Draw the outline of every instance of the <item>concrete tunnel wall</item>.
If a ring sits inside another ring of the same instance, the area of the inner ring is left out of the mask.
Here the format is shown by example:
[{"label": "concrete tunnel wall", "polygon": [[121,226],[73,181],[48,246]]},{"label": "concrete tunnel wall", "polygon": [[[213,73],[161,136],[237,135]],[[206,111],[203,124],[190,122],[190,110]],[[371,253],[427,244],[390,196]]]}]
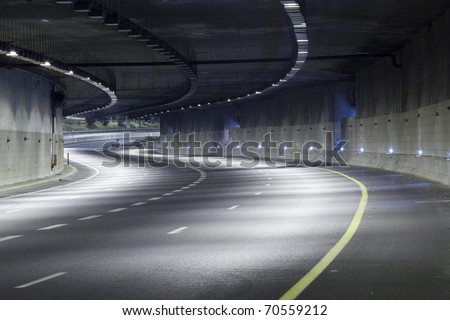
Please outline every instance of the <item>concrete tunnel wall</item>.
[{"label": "concrete tunnel wall", "polygon": [[305,142],[314,140],[324,143],[324,131],[333,131],[337,140],[350,140],[342,154],[349,164],[409,173],[450,185],[450,11],[435,21],[395,54],[401,59],[402,67],[397,69],[390,59],[382,59],[356,75],[355,83],[339,83],[309,88],[298,88],[276,98],[266,98],[263,102],[244,103],[224,109],[180,113],[162,116],[161,141],[170,141],[174,133],[180,132],[182,140],[187,140],[187,134],[195,132],[199,141],[216,140],[223,144],[233,141],[262,141],[264,134],[271,132],[273,141],[294,141],[294,148],[288,150],[287,157],[291,158],[293,152],[299,152]]},{"label": "concrete tunnel wall", "polygon": [[[414,174],[450,185],[450,31],[450,10],[445,15],[437,19],[408,44],[396,53],[402,62],[402,68],[395,68],[389,59],[382,60],[356,75],[356,117],[343,122],[342,127],[346,139],[351,140],[344,155],[350,164],[387,169]],[[392,155],[388,149],[392,149]]]},{"label": "concrete tunnel wall", "polygon": [[[323,86],[291,91],[281,97],[268,99],[261,102],[256,102],[233,107],[181,113],[168,114],[161,117],[161,141],[173,141],[173,133],[180,133],[180,138],[183,142],[188,140],[188,134],[195,133],[196,139],[203,144],[209,141],[216,141],[224,146],[233,141],[238,141],[242,143],[250,141],[261,142],[266,134],[270,133],[272,141],[276,142],[278,146],[284,142],[293,142],[293,147],[286,150],[284,156],[289,159],[294,159],[294,153],[301,153],[305,143],[315,141],[323,143],[326,131],[336,132],[336,139],[340,140],[340,130],[335,129],[340,126],[340,118],[354,115],[354,108],[352,104],[354,93],[354,85],[350,82],[344,82]],[[279,149],[275,148],[271,151],[273,157],[280,157]],[[180,150],[181,154],[194,153],[194,148]],[[262,150],[252,150],[262,156],[270,156]],[[195,154],[201,154],[201,150],[197,149]],[[163,147],[162,152],[168,152]],[[339,125],[336,126],[336,117]]]},{"label": "concrete tunnel wall", "polygon": [[[43,79],[28,73],[16,70],[0,69],[0,152],[1,156],[0,175],[0,186],[12,184],[45,177],[61,172],[64,166],[63,156],[62,113],[60,108],[52,112],[52,98],[53,85]],[[51,132],[54,125],[54,134]]]}]

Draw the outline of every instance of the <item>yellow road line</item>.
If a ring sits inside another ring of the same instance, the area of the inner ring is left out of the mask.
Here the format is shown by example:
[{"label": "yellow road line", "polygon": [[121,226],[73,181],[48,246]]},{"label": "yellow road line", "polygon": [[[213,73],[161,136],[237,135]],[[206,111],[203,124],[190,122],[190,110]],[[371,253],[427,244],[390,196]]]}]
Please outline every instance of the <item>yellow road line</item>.
[{"label": "yellow road line", "polygon": [[358,185],[361,191],[361,197],[358,208],[354,216],[350,225],[343,236],[341,238],[327,254],[301,279],[278,300],[291,300],[295,299],[319,276],[331,263],[351,240],[358,228],[364,214],[368,199],[368,191],[364,184],[357,180],[343,173],[328,169],[323,169],[338,174],[350,180]]}]

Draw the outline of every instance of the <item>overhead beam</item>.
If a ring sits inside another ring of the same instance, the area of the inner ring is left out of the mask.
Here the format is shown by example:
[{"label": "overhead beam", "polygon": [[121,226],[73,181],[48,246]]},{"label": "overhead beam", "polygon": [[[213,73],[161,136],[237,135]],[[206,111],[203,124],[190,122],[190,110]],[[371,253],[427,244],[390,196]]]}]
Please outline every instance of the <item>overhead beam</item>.
[{"label": "overhead beam", "polygon": [[397,61],[397,57],[395,55],[391,53],[386,53],[388,54],[361,54],[341,55],[319,56],[308,57],[306,60],[309,61],[331,60],[348,60],[357,59],[378,58],[382,58],[387,57],[391,58],[392,62],[395,67],[400,68],[402,67],[402,63]]},{"label": "overhead beam", "polygon": [[[194,65],[208,65],[231,64],[236,64],[259,63],[289,62],[293,60],[290,58],[268,58],[266,59],[244,59],[222,60],[216,60],[194,61],[190,61],[189,64]],[[79,67],[144,67],[176,65],[174,62],[115,62],[111,63],[84,63],[74,64],[74,66]]]}]

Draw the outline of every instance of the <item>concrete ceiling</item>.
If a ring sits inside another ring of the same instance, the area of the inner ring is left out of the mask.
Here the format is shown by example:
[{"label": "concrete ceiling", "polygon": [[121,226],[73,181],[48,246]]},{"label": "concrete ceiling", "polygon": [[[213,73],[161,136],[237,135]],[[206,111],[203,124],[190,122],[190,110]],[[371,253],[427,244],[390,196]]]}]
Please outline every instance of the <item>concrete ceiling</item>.
[{"label": "concrete ceiling", "polygon": [[[128,6],[129,18],[138,22],[143,20],[148,8],[170,31],[171,41],[186,43],[192,53],[191,64],[197,68],[198,86],[194,93],[181,102],[175,102],[189,90],[189,80],[165,57],[143,43],[129,37],[114,26],[105,26],[102,19],[89,19],[86,12],[74,12],[72,5],[55,4],[53,0],[0,1],[0,21],[19,21],[28,28],[18,28],[15,32],[23,34],[17,37],[16,45],[36,47],[40,43],[57,44],[58,49],[52,53],[66,63],[95,75],[115,89],[119,102],[114,106],[95,115],[102,116],[121,114],[140,116],[162,111],[234,98],[268,86],[290,70],[297,50],[289,18],[278,0],[140,0],[129,1],[111,0],[97,1],[113,7]],[[298,86],[309,86],[338,81],[353,79],[355,72],[374,62],[378,58],[369,55],[391,53],[405,44],[416,34],[445,12],[450,5],[449,0],[374,0],[370,1],[352,0],[300,0],[300,5],[307,22],[309,45],[308,59],[301,71],[284,86],[288,90]],[[107,103],[108,98],[105,94],[89,85],[66,76],[21,63],[3,56],[0,61],[4,67],[20,67],[55,80],[67,93],[66,114],[82,111]],[[45,37],[30,33],[29,28],[42,31]],[[271,95],[283,94],[286,89],[272,90]],[[206,107],[219,108],[224,104],[213,104]]]}]

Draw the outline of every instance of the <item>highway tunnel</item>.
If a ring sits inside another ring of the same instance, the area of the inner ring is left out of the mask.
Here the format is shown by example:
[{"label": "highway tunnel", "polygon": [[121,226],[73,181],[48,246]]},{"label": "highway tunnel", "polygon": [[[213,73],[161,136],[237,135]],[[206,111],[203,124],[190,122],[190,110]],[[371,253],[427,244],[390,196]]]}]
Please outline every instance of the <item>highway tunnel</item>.
[{"label": "highway tunnel", "polygon": [[[65,1],[35,0],[0,2],[0,298],[13,300],[58,299],[250,300],[281,299],[449,300],[450,289],[450,14],[448,1],[327,1],[323,0],[277,1],[149,1],[97,0]],[[120,116],[135,121],[159,120],[159,130],[64,132],[63,121],[69,119],[113,119]]]}]

